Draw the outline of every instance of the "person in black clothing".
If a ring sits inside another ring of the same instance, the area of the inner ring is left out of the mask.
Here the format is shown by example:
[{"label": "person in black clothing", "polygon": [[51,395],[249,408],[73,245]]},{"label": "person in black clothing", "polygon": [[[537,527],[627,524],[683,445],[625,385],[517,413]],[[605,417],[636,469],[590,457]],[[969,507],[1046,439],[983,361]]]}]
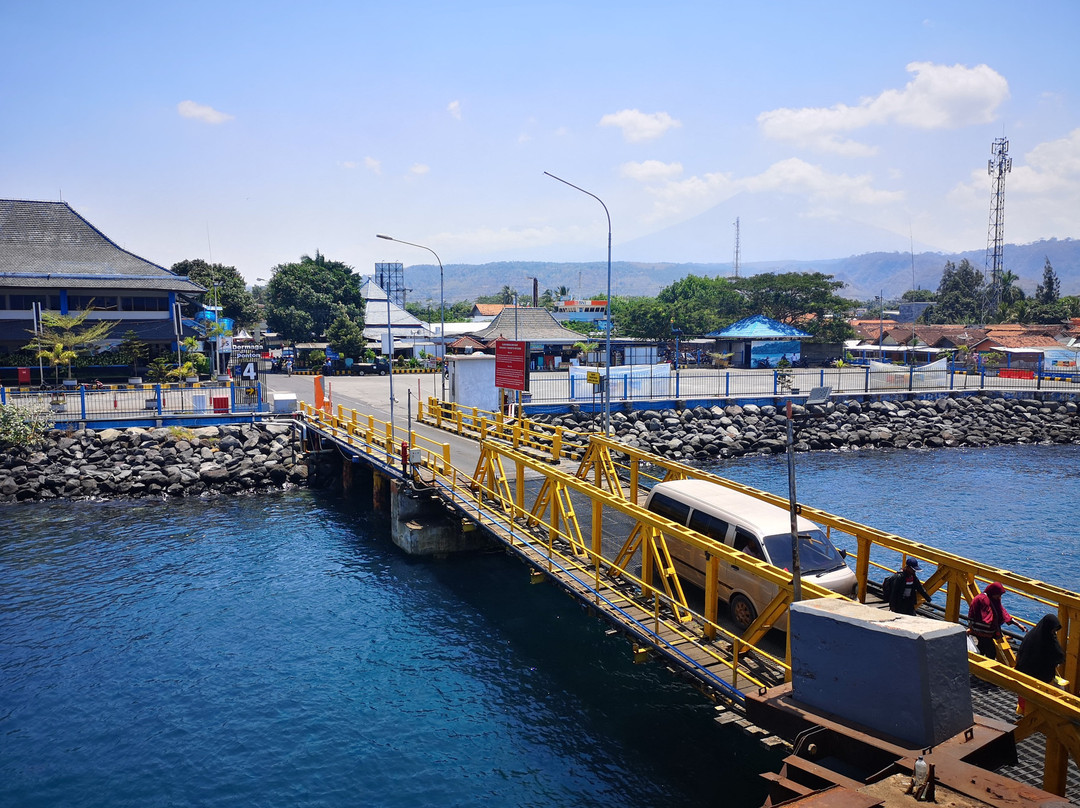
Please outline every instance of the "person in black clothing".
[{"label": "person in black clothing", "polygon": [[1065,660],[1065,654],[1056,634],[1061,630],[1061,622],[1055,614],[1046,614],[1023,638],[1016,656],[1016,670],[1048,683],[1054,682],[1057,667]]},{"label": "person in black clothing", "polygon": [[[1055,614],[1046,614],[1023,638],[1017,652],[1015,669],[1046,683],[1055,684],[1058,666],[1065,660],[1065,653],[1056,635],[1061,629],[1061,622]],[[1025,699],[1021,696],[1018,700],[1017,712],[1022,715],[1026,713]]]},{"label": "person in black clothing", "polygon": [[891,611],[902,614],[915,615],[916,595],[920,594],[928,601],[932,599],[918,578],[916,572],[919,568],[918,559],[908,558],[901,572],[897,573],[897,577],[893,584],[890,598],[889,607]]}]

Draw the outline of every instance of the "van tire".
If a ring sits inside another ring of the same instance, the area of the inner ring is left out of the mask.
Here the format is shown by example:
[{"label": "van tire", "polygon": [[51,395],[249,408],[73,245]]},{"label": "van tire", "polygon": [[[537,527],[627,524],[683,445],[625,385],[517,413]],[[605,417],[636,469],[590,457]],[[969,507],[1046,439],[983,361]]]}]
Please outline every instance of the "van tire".
[{"label": "van tire", "polygon": [[750,600],[745,596],[741,594],[734,594],[729,601],[729,614],[734,621],[740,628],[744,630],[750,626],[758,617],[756,609]]}]

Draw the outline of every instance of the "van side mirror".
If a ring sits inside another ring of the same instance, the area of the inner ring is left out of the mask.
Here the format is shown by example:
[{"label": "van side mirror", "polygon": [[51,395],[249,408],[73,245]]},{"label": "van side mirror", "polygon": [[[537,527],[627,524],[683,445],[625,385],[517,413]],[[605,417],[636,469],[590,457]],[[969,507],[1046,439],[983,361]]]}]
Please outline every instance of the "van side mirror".
[{"label": "van side mirror", "polygon": [[848,554],[848,553],[846,549],[840,549],[839,552],[842,558],[846,559]]}]

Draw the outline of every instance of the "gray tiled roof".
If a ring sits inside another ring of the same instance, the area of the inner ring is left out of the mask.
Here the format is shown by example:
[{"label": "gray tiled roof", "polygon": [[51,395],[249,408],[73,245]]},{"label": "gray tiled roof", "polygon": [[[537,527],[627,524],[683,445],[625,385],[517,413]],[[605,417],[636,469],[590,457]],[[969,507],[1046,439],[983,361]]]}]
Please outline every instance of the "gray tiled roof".
[{"label": "gray tiled roof", "polygon": [[0,286],[15,287],[178,291],[182,293],[195,294],[205,291],[201,286],[164,268],[121,249],[65,203],[16,200],[0,200]]},{"label": "gray tiled roof", "polygon": [[553,344],[572,344],[586,339],[582,335],[564,327],[545,308],[516,308],[511,307],[501,311],[487,327],[474,333],[477,338],[487,340],[499,338],[512,340],[516,338],[520,340]]}]

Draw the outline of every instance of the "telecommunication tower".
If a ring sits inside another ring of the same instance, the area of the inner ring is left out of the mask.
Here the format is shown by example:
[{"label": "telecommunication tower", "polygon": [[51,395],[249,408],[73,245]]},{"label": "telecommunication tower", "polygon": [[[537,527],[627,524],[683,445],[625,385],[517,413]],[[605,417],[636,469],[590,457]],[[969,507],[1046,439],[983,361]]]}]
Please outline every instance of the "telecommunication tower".
[{"label": "telecommunication tower", "polygon": [[734,257],[734,277],[739,279],[740,271],[740,261],[741,257],[740,240],[740,220],[738,216],[734,222],[735,232]]},{"label": "telecommunication tower", "polygon": [[406,303],[405,294],[403,267],[403,263],[376,263],[375,281],[387,294],[388,298],[399,307],[404,308]]},{"label": "telecommunication tower", "polygon": [[1005,191],[1005,177],[1012,169],[1012,159],[1008,157],[1009,141],[1003,137],[994,140],[990,153],[994,156],[988,162],[988,173],[993,179],[987,247],[984,274],[989,274],[989,301],[991,313],[996,312],[1000,301],[1003,258]]}]

